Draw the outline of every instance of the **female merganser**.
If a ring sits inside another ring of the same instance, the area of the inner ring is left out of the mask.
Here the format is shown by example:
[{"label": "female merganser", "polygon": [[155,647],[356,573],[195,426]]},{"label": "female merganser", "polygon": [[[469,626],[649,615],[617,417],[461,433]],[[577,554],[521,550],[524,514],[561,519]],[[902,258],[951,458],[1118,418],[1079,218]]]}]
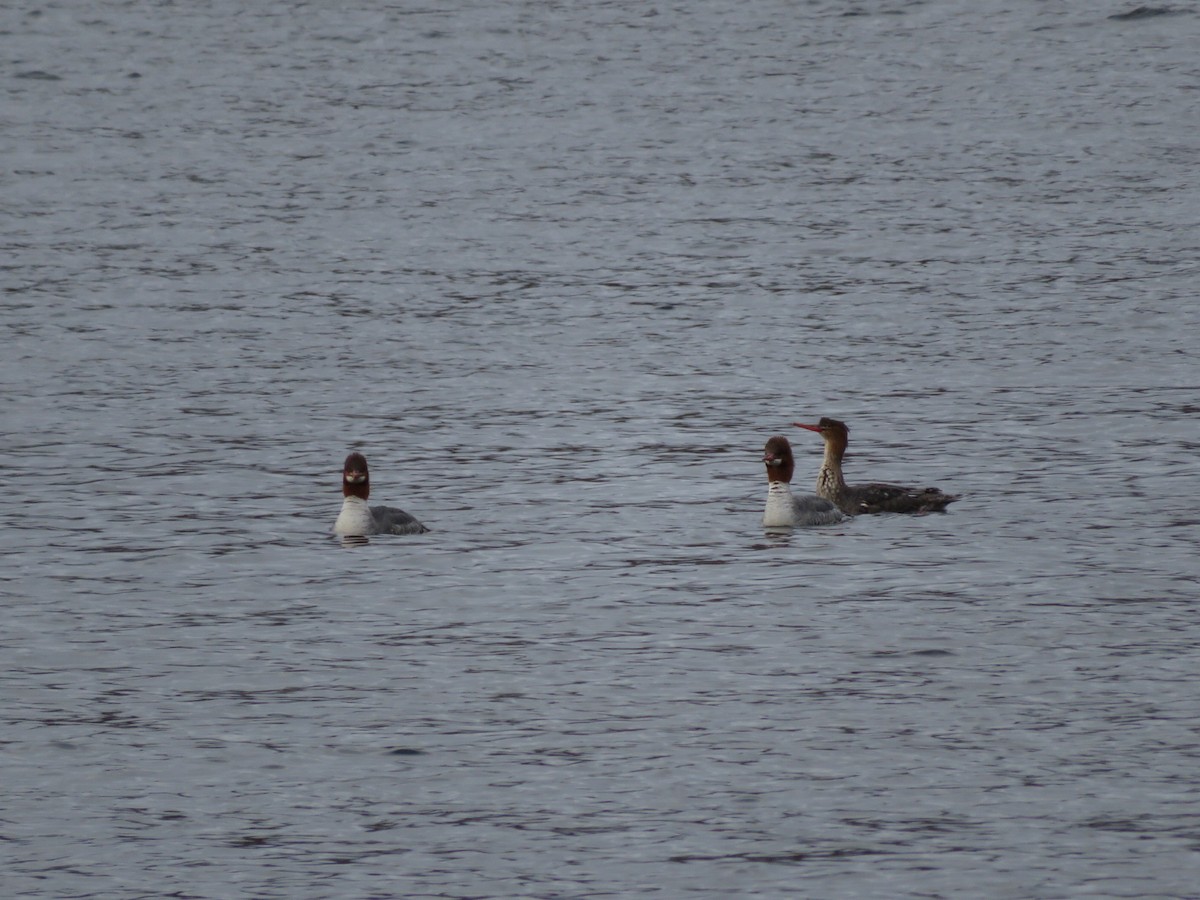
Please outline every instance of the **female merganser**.
[{"label": "female merganser", "polygon": [[343,506],[333,528],[334,533],[343,536],[361,536],[377,534],[414,534],[427,532],[429,529],[409,514],[399,509],[382,506],[368,506],[367,501],[370,492],[368,467],[364,456],[359,453],[351,453],[346,457],[343,472]]},{"label": "female merganser", "polygon": [[842,521],[845,517],[835,504],[815,495],[793,496],[789,486],[794,472],[794,460],[789,441],[784,436],[773,436],[766,443],[763,458],[769,483],[768,497],[762,525],[768,528],[825,525]]},{"label": "female merganser", "polygon": [[843,422],[829,418],[822,418],[817,425],[795,422],[795,426],[819,433],[825,442],[824,460],[817,479],[816,488],[817,494],[836,503],[841,510],[851,515],[888,512],[897,513],[921,513],[944,510],[947,505],[956,500],[959,496],[947,494],[936,488],[916,488],[883,483],[872,483],[853,486],[846,485],[842,470],[842,461],[848,442],[849,429]]}]

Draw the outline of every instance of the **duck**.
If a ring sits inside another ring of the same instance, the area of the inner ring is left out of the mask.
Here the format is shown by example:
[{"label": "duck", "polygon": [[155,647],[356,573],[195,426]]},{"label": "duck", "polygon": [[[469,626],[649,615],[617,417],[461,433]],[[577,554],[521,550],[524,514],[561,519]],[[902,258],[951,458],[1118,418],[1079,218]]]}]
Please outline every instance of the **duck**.
[{"label": "duck", "polygon": [[379,534],[416,534],[428,532],[428,528],[414,517],[401,509],[384,506],[369,506],[367,502],[370,491],[369,473],[367,461],[361,453],[352,452],[345,458],[342,483],[343,504],[333,528],[334,534],[346,537],[356,537]]},{"label": "duck", "polygon": [[883,483],[848,485],[843,477],[842,462],[848,443],[849,429],[844,422],[823,416],[816,425],[795,421],[794,426],[818,433],[823,438],[825,446],[824,459],[816,481],[816,494],[833,502],[844,512],[850,515],[882,513],[898,513],[919,514],[943,510],[960,496],[946,493],[935,487],[922,488]]},{"label": "duck", "polygon": [[790,487],[795,465],[791,446],[787,438],[781,435],[771,437],[766,443],[763,454],[769,486],[763,521],[764,527],[771,528],[817,526],[835,524],[846,518],[843,513],[832,501],[813,495],[793,495]]}]

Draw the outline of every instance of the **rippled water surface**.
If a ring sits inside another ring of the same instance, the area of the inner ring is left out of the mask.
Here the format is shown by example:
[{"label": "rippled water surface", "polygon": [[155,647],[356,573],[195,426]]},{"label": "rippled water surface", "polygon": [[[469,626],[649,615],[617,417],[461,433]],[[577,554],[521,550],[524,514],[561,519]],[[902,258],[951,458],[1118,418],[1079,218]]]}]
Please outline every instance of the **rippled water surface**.
[{"label": "rippled water surface", "polygon": [[[4,443],[0,883],[11,897],[1187,897],[1200,885],[1200,736],[1198,591],[1200,16],[1190,5],[916,2],[359,4],[346,13],[315,4],[14,2],[0,10],[0,266]],[[816,477],[820,441],[789,423],[825,415],[851,423],[850,478],[913,481],[964,494],[946,515],[862,517],[830,529],[764,534],[761,446],[775,432],[792,437],[804,488]],[[375,500],[407,508],[434,531],[346,548],[332,538],[342,457],[354,448],[371,459]]]}]

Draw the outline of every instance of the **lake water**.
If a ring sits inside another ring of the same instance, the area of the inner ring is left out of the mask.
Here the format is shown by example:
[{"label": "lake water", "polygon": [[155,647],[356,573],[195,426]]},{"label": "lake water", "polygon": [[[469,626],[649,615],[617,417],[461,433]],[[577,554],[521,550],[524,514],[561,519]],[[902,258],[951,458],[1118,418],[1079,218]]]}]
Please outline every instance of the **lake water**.
[{"label": "lake water", "polygon": [[[871,0],[426,4],[364,0],[345,13],[308,3],[14,1],[0,9],[0,262],[4,469],[0,879],[5,897],[880,897],[1195,897],[1200,879],[1200,575],[1197,452],[1200,447],[1200,14],[1188,4]],[[964,496],[945,515],[863,517],[829,529],[764,534],[762,444],[775,432],[793,438],[802,488],[816,480],[821,442],[789,424],[823,415],[851,423],[850,479],[930,483]],[[331,537],[343,456],[355,448],[372,462],[373,500],[406,508],[434,530],[345,548]]]}]

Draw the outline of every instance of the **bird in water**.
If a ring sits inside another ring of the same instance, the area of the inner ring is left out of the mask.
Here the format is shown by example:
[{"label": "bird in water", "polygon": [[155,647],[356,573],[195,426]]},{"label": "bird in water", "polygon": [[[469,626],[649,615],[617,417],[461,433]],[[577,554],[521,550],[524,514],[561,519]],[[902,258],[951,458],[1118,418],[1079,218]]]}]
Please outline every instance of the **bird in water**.
[{"label": "bird in water", "polygon": [[825,444],[824,459],[817,478],[816,494],[833,502],[843,511],[851,515],[878,513],[923,513],[942,510],[959,497],[944,492],[937,488],[919,488],[883,483],[848,485],[843,477],[842,462],[848,443],[849,429],[843,422],[827,417],[821,419],[816,425],[797,422],[793,425],[821,434]]},{"label": "bird in water", "polygon": [[366,459],[361,453],[350,453],[345,460],[343,470],[343,505],[334,527],[334,533],[346,537],[358,537],[377,534],[417,534],[427,532],[428,528],[411,515],[400,509],[386,506],[369,506],[367,502],[370,492],[369,472]]},{"label": "bird in water", "polygon": [[766,442],[763,458],[769,483],[768,496],[762,524],[768,528],[825,525],[842,521],[845,517],[835,504],[826,499],[812,495],[795,496],[791,493],[790,484],[794,470],[794,458],[789,441],[784,436],[773,436]]}]

